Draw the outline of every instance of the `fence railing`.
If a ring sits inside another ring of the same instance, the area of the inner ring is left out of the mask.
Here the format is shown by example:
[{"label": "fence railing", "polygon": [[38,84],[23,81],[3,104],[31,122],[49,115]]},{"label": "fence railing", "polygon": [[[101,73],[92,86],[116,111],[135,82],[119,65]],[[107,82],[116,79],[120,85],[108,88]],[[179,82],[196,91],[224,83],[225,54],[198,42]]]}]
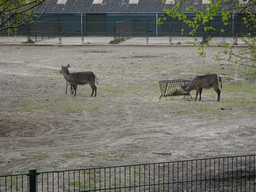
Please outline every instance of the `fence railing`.
[{"label": "fence railing", "polygon": [[[159,25],[155,22],[147,22],[143,20],[130,20],[129,19],[116,22],[65,22],[57,20],[48,20],[38,21],[33,24],[29,26],[20,26],[17,31],[17,34],[26,36],[31,34],[39,36],[59,36],[60,34],[64,36],[115,36],[119,37],[124,36],[142,36],[146,37],[147,35],[155,37],[162,36],[190,36],[189,33],[192,29],[185,24],[181,22],[170,22]],[[217,37],[239,37],[245,35],[249,33],[255,36],[256,32],[249,29],[241,22],[235,22],[226,28],[224,33],[220,33]],[[204,31],[202,27],[199,27],[194,35],[197,37],[202,37],[205,35],[209,35],[214,36],[216,35],[214,31]],[[210,25],[215,27],[217,32],[224,28],[223,22],[215,22]],[[0,31],[0,35],[5,36],[12,35],[6,30]]]},{"label": "fence railing", "polygon": [[0,36],[11,36],[15,35],[20,36],[26,36],[28,40],[30,39],[34,39],[35,41],[39,41],[44,39],[45,38],[59,37],[61,34],[60,35],[61,29],[60,22],[57,20],[47,20],[43,21],[38,21],[33,24],[29,25],[19,26],[15,34],[10,33],[8,29],[4,30],[0,30]]},{"label": "fence railing", "polygon": [[[167,37],[163,42],[168,44],[179,43],[185,39],[191,39],[187,41],[192,41],[196,38],[199,42],[205,42],[209,44],[206,40],[209,39],[209,34],[212,38],[210,43],[215,45],[217,42],[222,46],[226,41],[226,37],[232,37],[231,42],[226,42],[238,45],[238,38],[247,34],[256,35],[256,32],[248,29],[240,22],[233,22],[231,26],[228,27],[224,33],[218,34],[215,39],[216,33],[213,31],[205,31],[199,27],[194,37],[189,34],[190,28],[182,22],[167,22],[161,25],[157,25],[156,22],[148,22],[144,19],[135,19],[133,20],[124,20],[116,22],[65,22],[58,20],[48,20],[40,21],[28,26],[20,26],[17,31],[16,36],[22,37],[23,36],[27,37],[28,42],[30,40],[37,42],[45,39],[54,38],[59,44],[63,43],[63,37],[81,37],[81,43],[84,44],[84,37],[91,36],[104,36],[113,37],[114,40],[123,38],[124,39],[128,37],[145,37],[147,44],[154,42],[149,40],[150,37]],[[215,22],[211,24],[219,30],[223,27],[223,22]],[[6,30],[0,31],[0,36],[11,36],[13,35]],[[245,44],[241,37],[239,43]],[[8,38],[3,37],[5,42],[8,42]],[[177,38],[182,38],[181,41],[176,42]],[[184,29],[183,33],[180,32]]]},{"label": "fence railing", "polygon": [[0,176],[0,192],[5,191],[62,191],[159,191],[157,192],[173,191],[255,191],[256,185],[255,179],[256,169],[256,155],[245,155],[243,156],[237,156],[213,158],[189,160],[168,162],[118,166],[69,170],[42,172],[38,172],[34,169],[29,170],[29,174],[4,175]]}]

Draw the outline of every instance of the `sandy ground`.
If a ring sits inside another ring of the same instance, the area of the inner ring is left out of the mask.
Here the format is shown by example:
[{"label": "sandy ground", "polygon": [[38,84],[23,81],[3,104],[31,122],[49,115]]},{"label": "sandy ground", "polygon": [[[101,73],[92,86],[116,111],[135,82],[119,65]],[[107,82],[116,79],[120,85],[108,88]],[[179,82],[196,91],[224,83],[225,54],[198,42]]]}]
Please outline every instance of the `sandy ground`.
[{"label": "sandy ground", "polygon": [[[197,74],[212,72],[220,73],[221,66],[228,70],[229,63],[215,63],[214,54],[221,48],[208,48],[206,58],[199,57],[196,53],[198,48],[177,46],[93,46],[24,46],[0,46],[0,174],[19,173],[26,172],[31,168],[35,168],[39,171],[80,168],[100,166],[119,165],[159,162],[188,159],[248,154],[254,154],[256,150],[255,138],[256,128],[255,112],[256,104],[250,108],[246,107],[233,107],[229,102],[230,95],[225,94],[225,85],[234,82],[244,81],[244,78],[232,71],[223,76],[224,85],[222,91],[221,102],[216,102],[217,96],[215,92],[203,92],[202,102],[195,102],[189,98],[177,97],[159,100],[160,92],[158,81],[168,79],[191,79]],[[70,64],[70,71],[93,71],[99,80],[97,97],[90,97],[91,91],[89,85],[79,86],[76,97],[65,93],[65,79],[59,74],[60,66]],[[210,118],[202,112],[191,116],[187,111],[194,110],[193,107],[199,110],[203,107],[217,112]],[[217,115],[220,113],[223,118]],[[231,106],[232,110],[227,107]]]}]

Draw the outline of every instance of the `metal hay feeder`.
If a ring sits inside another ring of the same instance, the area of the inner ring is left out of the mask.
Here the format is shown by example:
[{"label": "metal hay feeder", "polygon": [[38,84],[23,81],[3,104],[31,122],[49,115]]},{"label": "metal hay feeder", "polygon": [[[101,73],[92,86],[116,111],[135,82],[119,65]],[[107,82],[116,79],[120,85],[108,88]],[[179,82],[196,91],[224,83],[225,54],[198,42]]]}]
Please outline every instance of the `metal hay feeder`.
[{"label": "metal hay feeder", "polygon": [[183,80],[179,79],[181,80],[169,80],[159,81],[159,83],[161,94],[159,99],[161,99],[161,97],[173,96],[177,96],[184,95],[184,98],[187,95],[191,97],[190,93],[185,92],[181,89],[181,85],[183,85],[183,86],[191,82],[191,80]]}]

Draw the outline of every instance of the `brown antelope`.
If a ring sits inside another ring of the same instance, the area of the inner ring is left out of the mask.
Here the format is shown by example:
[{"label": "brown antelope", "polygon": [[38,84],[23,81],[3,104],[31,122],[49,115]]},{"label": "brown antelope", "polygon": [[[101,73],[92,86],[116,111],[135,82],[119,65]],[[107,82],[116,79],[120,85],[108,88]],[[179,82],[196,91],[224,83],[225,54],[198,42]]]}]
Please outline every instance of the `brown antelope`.
[{"label": "brown antelope", "polygon": [[220,95],[221,91],[220,92],[219,85],[222,89],[222,81],[221,77],[216,74],[205,74],[207,75],[203,75],[195,77],[191,82],[192,83],[187,84],[183,86],[181,86],[182,88],[185,92],[189,92],[192,90],[196,90],[196,96],[195,101],[197,100],[198,94],[199,92],[199,101],[201,100],[202,88],[208,89],[212,87],[213,87],[216,92],[218,96],[217,101],[221,100],[220,99]]},{"label": "brown antelope", "polygon": [[[76,72],[70,73],[68,69],[69,67],[69,65],[65,67],[63,65],[62,67],[60,71],[60,72],[66,80],[69,84],[70,82],[71,90],[73,89],[72,94],[76,95],[77,85],[86,85],[88,82],[92,89],[92,93],[91,96],[93,96],[93,92],[96,98],[97,88],[95,84],[96,79],[97,79],[93,72],[89,71],[81,72]],[[67,87],[68,83],[66,86],[66,90],[67,92]]]}]

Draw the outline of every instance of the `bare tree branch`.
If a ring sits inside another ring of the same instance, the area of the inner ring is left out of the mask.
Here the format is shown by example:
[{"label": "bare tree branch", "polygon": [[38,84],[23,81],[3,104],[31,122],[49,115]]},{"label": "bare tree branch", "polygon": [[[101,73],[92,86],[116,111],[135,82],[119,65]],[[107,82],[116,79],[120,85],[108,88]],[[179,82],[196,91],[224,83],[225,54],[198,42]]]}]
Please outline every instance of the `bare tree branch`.
[{"label": "bare tree branch", "polygon": [[[25,1],[25,0],[18,2],[20,1],[12,0],[3,0],[3,1],[0,5],[0,15],[2,15],[4,19],[2,23],[0,23],[0,31],[6,30],[9,29],[14,29],[22,25],[28,25],[35,22],[45,11],[49,2],[49,0],[31,0]],[[45,2],[47,2],[46,7],[45,5],[44,10],[36,20],[33,19],[34,15],[34,12]]]}]

